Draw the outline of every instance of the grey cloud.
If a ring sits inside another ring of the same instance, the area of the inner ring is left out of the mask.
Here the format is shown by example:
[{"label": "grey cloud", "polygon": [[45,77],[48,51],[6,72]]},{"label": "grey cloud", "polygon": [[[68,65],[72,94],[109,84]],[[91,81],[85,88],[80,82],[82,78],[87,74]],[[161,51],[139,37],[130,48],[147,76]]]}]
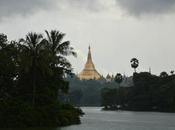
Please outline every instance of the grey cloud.
[{"label": "grey cloud", "polygon": [[117,4],[123,8],[127,10],[128,13],[132,15],[139,16],[153,14],[161,14],[173,12],[175,11],[175,0],[116,0]]},{"label": "grey cloud", "polygon": [[103,7],[103,4],[101,4],[100,0],[62,0],[62,3],[64,1],[65,2],[71,6],[74,7],[81,9],[84,8],[82,9],[86,9],[90,11],[98,11],[102,9],[103,9],[104,5]]},{"label": "grey cloud", "polygon": [[0,0],[0,20],[4,17],[8,17],[14,15],[27,15],[33,13],[38,10],[41,9],[51,9],[55,7],[59,8],[60,9],[65,6],[71,7],[79,9],[85,9],[89,11],[97,11],[101,9],[103,7],[101,3],[100,5],[100,0]]},{"label": "grey cloud", "polygon": [[32,13],[37,10],[40,9],[45,9],[50,8],[48,7],[52,5],[50,1],[52,1],[53,4],[53,0],[25,0],[0,0],[0,21],[3,17],[7,17],[18,14],[22,15],[26,15]]},{"label": "grey cloud", "polygon": [[[0,20],[4,17],[9,17],[13,15],[28,15],[32,13],[34,13],[38,10],[42,9],[46,10],[47,9],[51,9],[55,7],[56,7],[60,9],[65,6],[69,7],[67,8],[72,8],[81,9],[79,10],[84,9],[88,11],[98,11],[102,10],[106,8],[102,0],[0,0]],[[130,15],[139,16],[153,14],[160,14],[174,12],[175,10],[175,0],[107,0],[110,1],[116,1],[117,5],[126,10]]]}]

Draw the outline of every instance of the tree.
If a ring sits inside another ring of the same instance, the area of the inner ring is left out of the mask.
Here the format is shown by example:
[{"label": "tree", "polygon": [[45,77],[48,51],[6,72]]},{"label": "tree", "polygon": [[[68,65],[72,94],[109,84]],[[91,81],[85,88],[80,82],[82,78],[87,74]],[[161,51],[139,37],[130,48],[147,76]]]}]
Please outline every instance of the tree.
[{"label": "tree", "polygon": [[[20,69],[20,73],[19,77],[23,83],[22,84],[25,82],[30,82],[28,83],[29,87],[28,89],[29,91],[31,86],[32,88],[32,105],[35,106],[36,90],[37,82],[37,78],[39,78],[39,75],[37,74],[39,71],[44,71],[48,70],[46,68],[48,67],[43,68],[43,66],[47,64],[45,61],[47,60],[47,57],[43,55],[46,47],[46,44],[44,40],[42,35],[41,34],[33,33],[32,32],[27,34],[25,39],[20,39],[19,44],[20,58],[19,65]],[[41,72],[43,73],[45,72]],[[27,80],[29,81],[26,81]]]},{"label": "tree", "polygon": [[168,73],[164,71],[160,73],[160,77],[163,78],[164,78],[168,77]]},{"label": "tree", "polygon": [[63,104],[59,98],[58,100],[58,94],[59,90],[66,91],[68,90],[69,83],[64,79],[64,74],[71,71],[71,65],[66,58],[69,54],[70,50],[61,47],[58,52],[52,53],[55,52],[51,50],[51,45],[41,34],[33,33],[28,33],[25,38],[19,40],[19,42],[12,41],[8,41],[6,35],[0,33],[0,99],[0,127],[33,127],[56,126],[60,126],[73,124],[81,122],[79,117],[82,113],[80,109],[75,108],[68,104]]},{"label": "tree", "polygon": [[115,77],[115,82],[116,82],[120,85],[123,80],[123,76],[119,73],[117,73]]},{"label": "tree", "polygon": [[6,43],[7,41],[7,36],[4,34],[0,34],[0,43],[1,45]]},{"label": "tree", "polygon": [[162,77],[150,74],[149,72],[142,72],[140,73],[135,73],[133,78],[134,80],[133,81],[134,83],[132,87],[121,87],[115,90],[113,89],[108,89],[108,91],[102,91],[102,106],[104,106],[106,110],[107,109],[113,109],[117,110],[117,107],[114,106],[118,105],[122,107],[119,108],[124,110],[145,111],[157,111],[170,112],[174,112],[175,110],[175,94],[174,96],[175,91],[175,87],[174,76],[168,76],[167,73],[163,72],[162,74],[163,76]]},{"label": "tree", "polygon": [[[48,46],[51,52],[54,59],[56,59],[55,62],[60,64],[58,66],[63,68],[65,71],[66,72],[70,72],[72,68],[71,69],[71,65],[70,62],[64,57],[67,56],[71,55],[76,56],[76,53],[74,52],[74,48],[70,46],[70,42],[68,41],[62,41],[65,35],[65,34],[60,32],[56,30],[51,30],[49,33],[47,30],[45,31],[47,36],[46,40],[47,40],[49,46]],[[53,64],[55,64],[54,62]]]},{"label": "tree", "polygon": [[174,70],[172,70],[170,71],[171,75],[174,75]]},{"label": "tree", "polygon": [[51,68],[55,70],[52,71],[56,72],[53,78],[56,78],[61,79],[61,80],[63,84],[60,88],[63,92],[67,92],[68,88],[68,86],[64,85],[68,83],[67,82],[62,80],[62,79],[64,76],[64,74],[70,74],[72,70],[71,64],[70,63],[67,59],[66,56],[70,56],[71,55],[76,56],[76,53],[74,52],[74,48],[70,46],[70,42],[68,41],[63,41],[65,34],[60,32],[56,30],[51,30],[49,33],[46,29],[45,32],[47,37],[46,40],[48,44],[48,48],[51,53],[52,60],[51,67]]},{"label": "tree", "polygon": [[135,73],[136,73],[136,69],[139,65],[139,60],[135,58],[132,58],[130,62],[131,64],[132,69],[133,68]]},{"label": "tree", "polygon": [[7,37],[6,35],[2,34],[0,34],[0,100],[2,99],[11,98],[12,94],[13,92],[14,94],[14,86],[13,88],[15,82],[14,79],[15,79],[17,75],[16,70],[16,49],[15,44],[8,42]]}]

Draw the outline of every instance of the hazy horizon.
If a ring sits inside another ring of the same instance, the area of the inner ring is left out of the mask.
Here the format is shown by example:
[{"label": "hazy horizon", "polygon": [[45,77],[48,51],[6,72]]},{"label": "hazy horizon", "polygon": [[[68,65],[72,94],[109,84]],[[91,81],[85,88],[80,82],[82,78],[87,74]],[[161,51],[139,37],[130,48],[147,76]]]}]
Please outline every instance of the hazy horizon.
[{"label": "hazy horizon", "polygon": [[29,31],[44,33],[44,30],[57,29],[66,34],[64,41],[65,40],[70,40],[72,45],[78,53],[78,58],[70,58],[70,62],[72,63],[75,73],[79,73],[83,69],[87,56],[88,50],[88,46],[91,45],[93,61],[99,73],[103,75],[120,73],[132,76],[133,70],[130,66],[130,59],[134,57],[138,58],[140,62],[138,69],[138,71],[148,71],[150,66],[153,74],[159,74],[163,71],[167,71],[168,73],[172,70],[175,70],[175,61],[173,60],[175,55],[174,47],[175,21],[175,1],[171,0],[131,0],[107,0],[77,0],[73,1],[69,0],[34,0],[29,1],[27,0],[0,0],[0,33],[4,33],[8,35],[9,40],[18,39],[25,36]]}]

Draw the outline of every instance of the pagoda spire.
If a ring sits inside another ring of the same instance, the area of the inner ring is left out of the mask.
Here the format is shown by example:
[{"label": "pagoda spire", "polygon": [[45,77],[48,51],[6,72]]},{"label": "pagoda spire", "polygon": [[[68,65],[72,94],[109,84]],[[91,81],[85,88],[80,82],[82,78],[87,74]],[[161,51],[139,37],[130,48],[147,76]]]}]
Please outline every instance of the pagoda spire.
[{"label": "pagoda spire", "polygon": [[87,61],[88,65],[89,63],[92,64],[93,64],[92,59],[91,52],[91,48],[89,44],[89,48]]}]

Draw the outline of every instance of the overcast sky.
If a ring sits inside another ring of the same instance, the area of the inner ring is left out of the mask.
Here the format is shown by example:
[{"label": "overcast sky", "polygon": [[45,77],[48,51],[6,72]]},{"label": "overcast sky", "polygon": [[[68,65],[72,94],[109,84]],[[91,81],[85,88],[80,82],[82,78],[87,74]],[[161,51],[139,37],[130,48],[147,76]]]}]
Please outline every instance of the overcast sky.
[{"label": "overcast sky", "polygon": [[66,35],[65,40],[70,40],[78,54],[78,58],[69,58],[73,66],[75,73],[79,73],[83,69],[86,58],[89,44],[92,49],[93,60],[99,73],[106,75],[107,73],[114,74],[118,72],[123,73],[127,75],[131,75],[133,71],[130,66],[130,59],[134,57],[139,59],[140,63],[138,71],[148,71],[149,67],[151,67],[153,73],[158,74],[162,71],[166,71],[175,70],[175,0],[0,0],[0,33],[3,33],[7,34],[10,40],[18,39],[25,36],[29,31],[38,32],[44,32],[44,30],[56,29],[67,34]]}]

